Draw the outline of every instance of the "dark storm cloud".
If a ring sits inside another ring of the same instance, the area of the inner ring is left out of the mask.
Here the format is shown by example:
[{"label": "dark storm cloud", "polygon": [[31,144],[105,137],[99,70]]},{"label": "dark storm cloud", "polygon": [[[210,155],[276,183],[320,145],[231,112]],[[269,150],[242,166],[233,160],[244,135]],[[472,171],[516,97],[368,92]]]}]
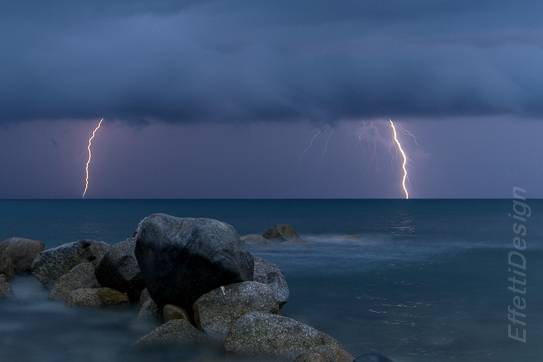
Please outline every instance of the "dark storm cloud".
[{"label": "dark storm cloud", "polygon": [[426,118],[448,116],[511,114],[530,117],[539,116],[543,110],[543,71],[542,26],[543,4],[538,1],[466,1],[418,0],[406,1],[320,0],[144,1],[1,1],[0,18],[0,106],[2,123],[39,119],[82,119],[100,116],[135,122],[159,120],[177,122],[204,121],[303,120],[328,121],[389,116]]}]

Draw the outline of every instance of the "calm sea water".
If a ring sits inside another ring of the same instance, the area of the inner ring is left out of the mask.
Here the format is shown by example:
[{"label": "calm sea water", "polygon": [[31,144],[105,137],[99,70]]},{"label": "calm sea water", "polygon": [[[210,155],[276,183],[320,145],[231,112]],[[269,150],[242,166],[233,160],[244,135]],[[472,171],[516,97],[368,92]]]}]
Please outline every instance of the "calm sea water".
[{"label": "calm sea water", "polygon": [[[264,247],[251,247],[252,251],[278,264],[286,274],[292,296],[283,313],[306,322],[336,337],[355,355],[375,351],[399,361],[543,361],[543,247],[543,201],[531,200],[532,216],[528,224],[528,271],[527,344],[521,344],[507,338],[507,305],[511,303],[512,295],[507,289],[508,266],[507,255],[512,246],[512,204],[510,200],[409,200],[148,200],[134,201],[94,200],[68,201],[0,201],[0,238],[17,235],[43,240],[48,247],[84,238],[116,242],[131,235],[140,219],[151,213],[162,212],[178,216],[211,217],[231,223],[241,234],[261,232],[274,223],[292,223],[308,242],[295,245],[284,244]],[[141,354],[132,353],[131,344],[150,327],[135,322],[135,310],[89,310],[71,309],[47,300],[47,293],[31,278],[18,278],[13,285],[15,298],[0,302],[0,361],[137,361],[194,359],[199,360],[225,360],[220,350],[159,350]]]}]

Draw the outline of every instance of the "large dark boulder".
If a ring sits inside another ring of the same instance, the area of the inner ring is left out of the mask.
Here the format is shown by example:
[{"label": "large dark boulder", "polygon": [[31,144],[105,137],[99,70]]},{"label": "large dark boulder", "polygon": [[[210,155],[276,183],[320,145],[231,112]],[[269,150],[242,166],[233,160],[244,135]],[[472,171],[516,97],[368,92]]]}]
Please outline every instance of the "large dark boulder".
[{"label": "large dark boulder", "polygon": [[160,306],[171,304],[180,306],[187,310],[192,310],[193,303],[202,295],[221,286],[252,280],[254,264],[252,255],[244,250],[238,234],[232,226],[217,220],[201,218],[179,218],[163,214],[154,214],[140,221],[136,235],[136,243],[135,254],[149,292],[154,301]]},{"label": "large dark boulder", "polygon": [[111,246],[109,250],[104,256],[96,269],[96,275],[97,279],[102,286],[111,288],[128,294],[129,298],[133,301],[137,301],[141,292],[145,287],[143,277],[134,253],[135,247],[135,238],[129,238]]},{"label": "large dark boulder", "polygon": [[96,266],[109,249],[110,245],[101,241],[85,240],[64,244],[55,248],[46,250],[42,252],[37,256],[32,265],[32,274],[47,287],[52,287],[57,279],[68,272],[73,268],[78,265],[85,262],[89,262]]}]

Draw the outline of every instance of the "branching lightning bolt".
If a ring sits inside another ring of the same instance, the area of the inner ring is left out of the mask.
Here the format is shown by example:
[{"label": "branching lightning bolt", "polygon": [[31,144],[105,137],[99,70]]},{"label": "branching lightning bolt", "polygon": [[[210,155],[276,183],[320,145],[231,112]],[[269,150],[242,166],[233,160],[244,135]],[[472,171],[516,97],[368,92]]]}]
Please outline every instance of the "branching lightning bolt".
[{"label": "branching lightning bolt", "polygon": [[399,125],[398,124],[398,129],[405,134],[411,138],[417,146],[421,146],[420,145],[416,137],[413,133],[408,130],[404,128]]},{"label": "branching lightning bolt", "polygon": [[406,186],[407,176],[408,178],[407,163],[407,158],[406,154],[403,149],[402,145],[399,140],[394,122],[391,120],[389,120],[391,129],[392,129],[394,141],[397,147],[397,148],[401,155],[403,160],[402,163],[403,174],[402,181],[402,186],[405,196],[406,199],[409,199],[409,193]]},{"label": "branching lightning bolt", "polygon": [[88,189],[89,183],[89,166],[91,162],[92,158],[92,141],[94,140],[96,133],[100,128],[102,124],[103,120],[103,118],[99,120],[98,124],[93,131],[91,136],[88,141],[88,147],[87,145],[88,153],[88,158],[86,163],[85,172],[85,185],[84,190],[81,198],[85,198]]}]

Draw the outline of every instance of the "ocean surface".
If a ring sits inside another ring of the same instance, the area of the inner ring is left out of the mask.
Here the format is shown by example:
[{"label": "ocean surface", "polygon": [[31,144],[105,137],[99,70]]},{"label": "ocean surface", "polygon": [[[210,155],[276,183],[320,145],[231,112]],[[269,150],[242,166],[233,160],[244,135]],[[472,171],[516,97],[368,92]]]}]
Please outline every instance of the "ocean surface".
[{"label": "ocean surface", "polygon": [[[513,294],[508,290],[508,252],[513,248],[512,200],[175,200],[87,200],[29,201],[0,201],[0,238],[19,236],[43,240],[50,247],[84,238],[114,243],[131,236],[139,221],[148,214],[159,212],[180,216],[216,218],[234,225],[240,234],[257,233],[276,223],[291,223],[307,242],[295,244],[285,243],[262,247],[250,247],[251,251],[279,265],[287,277],[292,295],[282,313],[303,321],[334,336],[355,356],[370,352],[378,352],[397,361],[429,362],[442,361],[543,361],[543,201],[527,200],[533,213],[527,223],[528,250],[524,253],[528,262],[527,310],[527,343],[519,343],[507,337],[507,306],[512,303]],[[0,361],[81,361],[85,362],[132,361],[231,360],[233,356],[224,356],[219,347],[210,350],[162,349],[136,354],[130,346],[150,328],[135,321],[137,309],[101,310],[72,309],[47,299],[47,294],[32,277],[19,277],[13,283],[14,297],[0,302]]]}]

